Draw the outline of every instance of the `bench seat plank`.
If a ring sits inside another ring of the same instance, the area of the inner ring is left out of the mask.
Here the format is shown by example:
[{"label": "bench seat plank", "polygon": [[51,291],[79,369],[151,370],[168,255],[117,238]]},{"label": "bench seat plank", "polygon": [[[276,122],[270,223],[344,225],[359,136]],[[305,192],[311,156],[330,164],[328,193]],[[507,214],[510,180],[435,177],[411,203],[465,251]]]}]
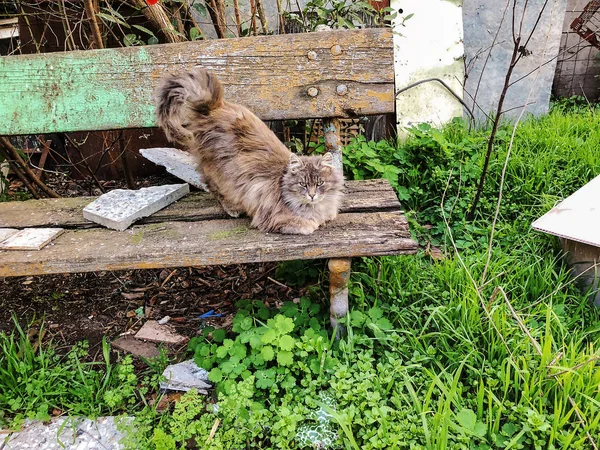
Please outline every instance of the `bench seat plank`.
[{"label": "bench seat plank", "polygon": [[[95,197],[77,197],[73,198],[31,200],[22,202],[10,202],[0,203],[0,228],[53,227],[73,228],[78,227],[99,227],[83,218],[82,211],[85,206],[93,201]],[[341,212],[396,211],[402,209],[395,193],[387,180],[350,181],[346,181],[346,196]],[[137,224],[156,223],[167,221],[193,221],[229,218],[213,196],[204,192],[196,192],[189,195],[177,202],[147,218],[140,220]]]},{"label": "bench seat plank", "polygon": [[39,251],[0,251],[0,277],[130,269],[143,269],[188,266],[204,266],[288,260],[402,254],[416,253],[417,244],[411,239],[406,218],[398,212],[378,212],[374,213],[343,213],[333,222],[322,227],[310,236],[285,235],[274,233],[266,234],[249,227],[249,219],[222,219],[193,222],[168,222],[135,226],[123,232],[99,228],[67,230],[50,245]]},{"label": "bench seat plank", "polygon": [[39,251],[0,251],[0,277],[112,270],[214,265],[304,259],[337,258],[416,253],[417,243],[411,238],[406,218],[391,186],[386,180],[347,181],[347,194],[344,208],[336,220],[322,227],[310,236],[285,235],[274,233],[266,234],[249,227],[249,219],[228,219],[207,193],[199,193],[189,196],[147,219],[147,223],[135,225],[124,232],[109,230],[81,219],[81,210],[90,199],[57,199],[38,201],[15,202],[0,204],[1,227],[10,226],[17,227],[59,225],[68,229],[50,245]]}]

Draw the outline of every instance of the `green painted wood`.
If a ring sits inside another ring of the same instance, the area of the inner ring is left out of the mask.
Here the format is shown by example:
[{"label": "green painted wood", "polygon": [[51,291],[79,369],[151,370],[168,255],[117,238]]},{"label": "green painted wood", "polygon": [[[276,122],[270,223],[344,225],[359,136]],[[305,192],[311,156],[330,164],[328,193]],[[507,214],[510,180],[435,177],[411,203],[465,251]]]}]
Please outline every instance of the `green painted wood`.
[{"label": "green painted wood", "polygon": [[[265,120],[329,117],[351,117],[357,115],[381,114],[394,111],[394,82],[392,32],[387,29],[368,29],[213,40],[139,47],[4,57],[0,58],[0,135],[155,127],[152,91],[163,74],[202,65],[215,71],[222,80],[228,100],[246,105]],[[317,88],[318,96],[308,96],[308,88]]]}]

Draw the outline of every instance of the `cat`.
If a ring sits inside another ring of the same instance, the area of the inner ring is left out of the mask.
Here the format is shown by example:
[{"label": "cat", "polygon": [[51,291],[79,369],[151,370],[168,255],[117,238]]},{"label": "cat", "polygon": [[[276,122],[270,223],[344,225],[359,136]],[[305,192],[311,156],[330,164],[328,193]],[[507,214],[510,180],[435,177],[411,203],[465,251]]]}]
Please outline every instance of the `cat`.
[{"label": "cat", "polygon": [[311,234],[321,225],[336,218],[342,200],[344,180],[340,170],[334,169],[332,154],[328,152],[321,156],[298,156],[292,153],[260,119],[245,107],[224,100],[222,85],[215,74],[203,68],[197,67],[189,71],[167,76],[160,82],[155,92],[156,114],[157,121],[169,140],[185,146],[198,159],[198,168],[211,193],[216,197],[225,211],[233,218],[245,213],[252,218],[251,225],[264,232],[275,232],[287,234]]}]

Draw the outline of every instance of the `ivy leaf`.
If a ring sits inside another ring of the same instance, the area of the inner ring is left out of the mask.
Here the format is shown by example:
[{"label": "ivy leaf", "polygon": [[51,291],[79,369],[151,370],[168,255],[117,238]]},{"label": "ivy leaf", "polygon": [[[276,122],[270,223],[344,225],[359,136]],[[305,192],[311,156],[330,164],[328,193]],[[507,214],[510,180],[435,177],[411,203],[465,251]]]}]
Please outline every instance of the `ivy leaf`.
[{"label": "ivy leaf", "polygon": [[292,365],[294,361],[293,358],[293,353],[289,351],[279,351],[277,355],[277,361],[279,365],[283,366],[287,366]]},{"label": "ivy leaf", "polygon": [[261,350],[261,354],[262,358],[266,361],[270,361],[273,360],[274,356],[274,351],[272,347],[270,346],[264,346]]},{"label": "ivy leaf", "polygon": [[279,343],[279,347],[283,350],[284,350],[288,351],[293,349],[295,345],[295,340],[292,336],[286,335],[285,335],[280,338]]}]

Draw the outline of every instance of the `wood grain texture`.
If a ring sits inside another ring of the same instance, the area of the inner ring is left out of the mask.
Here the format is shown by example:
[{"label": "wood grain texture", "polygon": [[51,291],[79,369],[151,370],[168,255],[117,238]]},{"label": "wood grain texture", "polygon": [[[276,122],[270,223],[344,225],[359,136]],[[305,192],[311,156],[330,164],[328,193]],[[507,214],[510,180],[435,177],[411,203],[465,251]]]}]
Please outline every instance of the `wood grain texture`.
[{"label": "wood grain texture", "polygon": [[275,233],[265,234],[249,227],[249,219],[212,220],[197,222],[171,222],[135,226],[124,232],[113,231],[99,228],[68,230],[56,239],[53,244],[37,252],[0,252],[0,277],[61,273],[131,269],[143,269],[188,266],[203,266],[273,261],[378,255],[411,254],[417,251],[417,243],[411,239],[406,219],[402,214],[382,212],[378,213],[346,213],[309,236],[284,235]]},{"label": "wood grain texture", "polygon": [[[10,202],[0,203],[0,228],[17,228],[55,226],[70,228],[88,228],[100,226],[83,218],[82,210],[85,206],[93,201],[95,197],[79,197],[75,198],[31,200],[22,202]],[[401,207],[394,191],[386,179],[362,181],[347,181],[345,201],[342,207],[342,212],[369,212],[400,211]],[[198,192],[189,195],[137,223],[158,223],[168,221],[196,221],[229,218],[212,195],[204,192]]]},{"label": "wood grain texture", "polygon": [[[392,33],[390,29],[366,29],[212,40],[139,47],[0,57],[0,135],[34,134],[41,133],[155,127],[152,91],[163,74],[202,65],[214,70],[220,77],[224,85],[227,99],[246,105],[264,120],[336,117],[389,113],[394,111],[394,79]],[[319,93],[313,97],[308,95],[309,87]]]}]

